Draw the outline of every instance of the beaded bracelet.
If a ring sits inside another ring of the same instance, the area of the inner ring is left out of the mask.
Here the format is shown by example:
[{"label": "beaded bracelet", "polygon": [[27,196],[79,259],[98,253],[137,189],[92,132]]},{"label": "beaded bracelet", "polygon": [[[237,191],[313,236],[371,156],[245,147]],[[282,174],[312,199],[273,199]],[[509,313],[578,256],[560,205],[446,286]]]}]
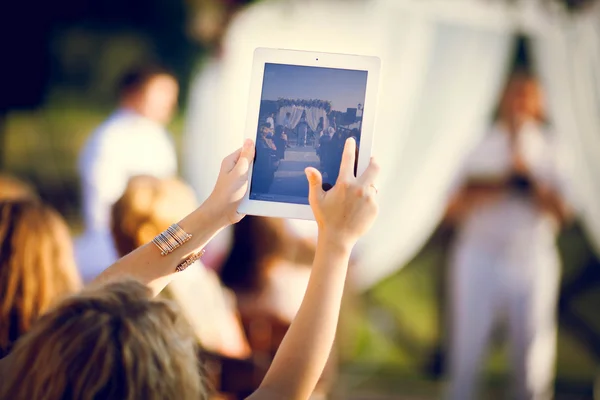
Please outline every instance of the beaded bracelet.
[{"label": "beaded bracelet", "polygon": [[176,267],[176,271],[179,272],[183,271],[188,267],[198,260],[204,255],[205,251],[203,248],[202,250],[196,253],[194,253],[187,258],[183,261]]},{"label": "beaded bracelet", "polygon": [[162,256],[169,254],[186,242],[191,239],[192,235],[187,233],[177,224],[173,224],[166,230],[155,237],[152,241],[160,250]]}]

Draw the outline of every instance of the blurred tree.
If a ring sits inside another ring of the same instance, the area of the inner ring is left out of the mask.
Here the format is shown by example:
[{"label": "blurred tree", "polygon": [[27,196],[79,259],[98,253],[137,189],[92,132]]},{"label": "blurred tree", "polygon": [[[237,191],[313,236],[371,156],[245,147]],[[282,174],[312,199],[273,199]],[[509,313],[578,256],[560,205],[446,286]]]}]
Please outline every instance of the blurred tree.
[{"label": "blurred tree", "polygon": [[[49,57],[46,38],[51,25],[50,14],[50,4],[39,0],[31,2],[10,2],[2,6],[7,12],[0,26],[0,49],[2,49],[2,61],[0,65],[0,170],[5,166],[4,151],[6,147],[5,138],[5,119],[9,110],[35,108],[43,102],[45,91],[48,84],[49,72]],[[31,9],[37,10],[32,14]]]},{"label": "blurred tree", "polygon": [[[9,2],[3,5],[3,20],[0,26],[0,43],[2,50],[2,62],[0,66],[0,168],[5,166],[4,151],[6,147],[3,123],[9,111],[13,110],[38,108],[56,88],[65,86],[82,98],[95,103],[107,101],[110,88],[119,74],[131,64],[155,59],[172,68],[185,88],[196,57],[202,53],[202,47],[187,34],[188,4],[183,0],[56,0],[52,2],[35,0],[24,2]],[[96,83],[108,78],[109,82]]]},{"label": "blurred tree", "polygon": [[189,30],[191,36],[208,47],[214,48],[218,48],[230,21],[234,14],[241,8],[258,0],[188,0],[192,13],[192,18],[190,19]]}]

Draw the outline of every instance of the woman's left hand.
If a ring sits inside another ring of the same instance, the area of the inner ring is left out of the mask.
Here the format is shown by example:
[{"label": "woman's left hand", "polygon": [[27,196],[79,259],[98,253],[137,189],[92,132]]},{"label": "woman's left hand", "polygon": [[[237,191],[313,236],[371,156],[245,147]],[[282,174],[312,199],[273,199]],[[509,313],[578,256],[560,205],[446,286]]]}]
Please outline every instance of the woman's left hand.
[{"label": "woman's left hand", "polygon": [[255,155],[255,148],[254,143],[251,139],[247,139],[242,147],[223,159],[218,178],[213,191],[202,207],[206,208],[208,213],[218,218],[222,227],[238,222],[245,216],[238,213],[237,209],[246,192],[248,185],[248,181],[249,169]]}]

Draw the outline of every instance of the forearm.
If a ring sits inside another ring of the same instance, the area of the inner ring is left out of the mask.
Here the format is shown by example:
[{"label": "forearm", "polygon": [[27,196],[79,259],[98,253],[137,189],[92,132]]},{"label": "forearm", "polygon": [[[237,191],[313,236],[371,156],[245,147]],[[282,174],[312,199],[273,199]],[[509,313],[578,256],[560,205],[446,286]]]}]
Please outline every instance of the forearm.
[{"label": "forearm", "polygon": [[570,212],[566,204],[556,192],[550,188],[539,185],[536,185],[535,190],[535,197],[540,207],[553,215],[560,223],[564,224],[569,221],[571,217]]},{"label": "forearm", "polygon": [[199,251],[222,229],[223,225],[204,204],[179,222],[179,226],[186,232],[192,235],[191,239],[166,256],[161,256],[159,249],[152,243],[148,243],[123,257],[100,274],[91,284],[95,285],[108,281],[120,279],[127,277],[133,278],[149,286],[155,295],[159,293],[171,282],[177,272],[175,267],[192,254]]},{"label": "forearm", "polygon": [[312,272],[305,296],[301,306],[279,349],[267,374],[258,391],[249,398],[254,400],[278,398],[293,399],[307,399],[313,391],[327,362],[334,341],[350,255],[350,247],[336,244],[324,237],[320,237],[318,243]]},{"label": "forearm", "polygon": [[493,201],[501,196],[507,191],[505,183],[502,181],[497,181],[499,182],[468,184],[464,186],[449,202],[444,219],[447,223],[457,223],[475,206],[482,203]]}]

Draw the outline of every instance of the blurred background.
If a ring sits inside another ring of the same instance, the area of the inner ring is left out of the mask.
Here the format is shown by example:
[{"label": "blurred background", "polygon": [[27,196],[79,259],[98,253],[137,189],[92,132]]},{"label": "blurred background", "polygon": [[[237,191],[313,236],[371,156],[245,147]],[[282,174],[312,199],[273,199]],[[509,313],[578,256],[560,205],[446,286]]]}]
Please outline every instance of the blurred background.
[{"label": "blurred background", "polygon": [[[554,387],[556,399],[592,399],[600,370],[600,206],[600,10],[594,0],[212,0],[57,0],[53,2],[33,1],[10,4],[0,27],[2,58],[0,65],[0,170],[28,181],[69,221],[74,237],[83,231],[82,199],[77,160],[87,138],[117,106],[116,87],[123,73],[136,64],[158,62],[172,70],[180,85],[178,112],[168,126],[177,147],[180,173],[202,201],[210,193],[221,158],[239,146],[243,137],[252,53],[257,46],[380,56],[383,65],[374,150],[384,170],[380,189],[381,215],[374,229],[357,250],[346,307],[340,323],[339,366],[330,392],[339,399],[432,399],[441,397],[448,379],[449,261],[458,226],[443,221],[453,185],[464,161],[494,122],[506,83],[515,69],[535,76],[541,88],[547,125],[572,163],[564,169],[575,220],[559,232],[558,241],[562,270],[557,305],[558,333]],[[481,399],[504,398],[511,375],[506,329],[493,330],[487,358],[482,364],[484,387]],[[229,232],[217,240],[210,263],[222,264],[234,240]],[[291,223],[286,229],[311,242],[315,228],[309,223]]]}]

